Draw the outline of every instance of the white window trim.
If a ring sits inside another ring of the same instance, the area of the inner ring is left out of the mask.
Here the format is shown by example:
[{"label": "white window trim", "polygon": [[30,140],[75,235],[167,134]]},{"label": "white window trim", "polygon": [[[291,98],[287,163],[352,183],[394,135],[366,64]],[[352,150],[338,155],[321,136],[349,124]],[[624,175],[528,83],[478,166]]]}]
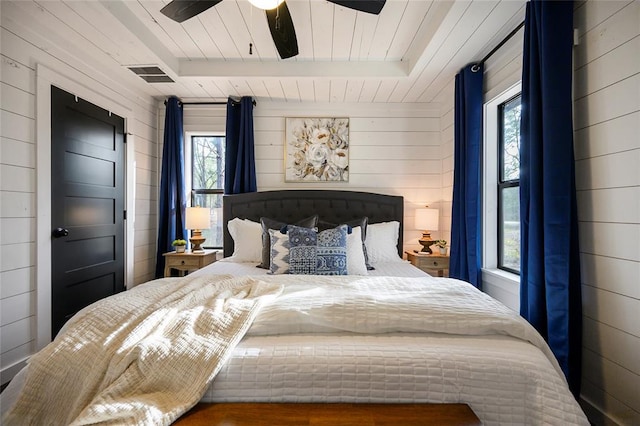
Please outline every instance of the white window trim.
[{"label": "white window trim", "polygon": [[482,277],[484,291],[516,311],[519,311],[519,287],[520,277],[515,274],[497,268],[498,262],[497,248],[498,242],[498,208],[497,204],[498,158],[496,154],[498,150],[498,106],[521,92],[521,83],[519,82],[484,104],[483,180],[483,222],[482,226],[483,238],[483,254]]}]

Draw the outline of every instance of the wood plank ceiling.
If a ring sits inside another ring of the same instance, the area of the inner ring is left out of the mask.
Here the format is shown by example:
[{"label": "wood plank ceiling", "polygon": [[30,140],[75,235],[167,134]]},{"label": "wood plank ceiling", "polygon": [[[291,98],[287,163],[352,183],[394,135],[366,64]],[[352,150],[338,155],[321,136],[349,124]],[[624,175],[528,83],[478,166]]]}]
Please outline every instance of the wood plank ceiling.
[{"label": "wood plank ceiling", "polygon": [[[168,19],[159,11],[169,0],[90,0],[78,1],[56,0],[2,0],[2,27],[23,26],[69,55],[94,68],[107,79],[117,79],[160,99],[174,94],[185,100],[216,99],[247,95],[266,100],[296,102],[434,102],[461,67],[482,57],[524,19],[524,0],[455,0],[388,0],[380,15],[372,15],[345,8],[323,0],[287,0],[295,26],[300,52],[298,56],[284,60],[280,59],[271,39],[264,11],[254,7],[246,0],[224,0],[216,6],[181,24]],[[147,83],[131,72],[127,66],[159,66],[176,82],[170,83]]]}]

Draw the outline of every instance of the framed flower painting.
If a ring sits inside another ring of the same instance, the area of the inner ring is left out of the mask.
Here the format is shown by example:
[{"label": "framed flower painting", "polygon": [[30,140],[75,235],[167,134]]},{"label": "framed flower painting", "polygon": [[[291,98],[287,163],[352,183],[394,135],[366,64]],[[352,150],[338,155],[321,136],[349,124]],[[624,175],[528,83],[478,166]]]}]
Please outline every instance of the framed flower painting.
[{"label": "framed flower painting", "polygon": [[285,182],[348,182],[349,174],[349,118],[311,118],[287,117],[285,125]]}]

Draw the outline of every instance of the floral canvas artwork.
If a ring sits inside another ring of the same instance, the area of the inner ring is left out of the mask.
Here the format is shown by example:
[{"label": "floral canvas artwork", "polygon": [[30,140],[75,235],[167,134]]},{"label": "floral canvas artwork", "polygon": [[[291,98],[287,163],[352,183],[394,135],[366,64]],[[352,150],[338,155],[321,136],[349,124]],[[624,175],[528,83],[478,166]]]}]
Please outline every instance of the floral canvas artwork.
[{"label": "floral canvas artwork", "polygon": [[285,181],[290,182],[347,182],[349,175],[349,118],[286,118],[285,147]]}]

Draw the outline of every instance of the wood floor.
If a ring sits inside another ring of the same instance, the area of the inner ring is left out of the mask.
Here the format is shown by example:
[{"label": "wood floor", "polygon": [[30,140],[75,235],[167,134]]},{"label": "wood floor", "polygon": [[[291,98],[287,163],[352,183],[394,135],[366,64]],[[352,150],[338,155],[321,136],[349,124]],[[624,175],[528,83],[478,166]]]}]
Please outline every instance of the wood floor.
[{"label": "wood floor", "polygon": [[221,403],[219,404],[198,404],[173,424],[180,426],[228,426],[259,425],[296,426],[308,425],[319,426],[323,425],[330,426],[376,426],[387,425],[391,426],[436,425],[440,426],[455,425],[481,425],[480,421],[467,404],[323,404],[271,403]]}]

